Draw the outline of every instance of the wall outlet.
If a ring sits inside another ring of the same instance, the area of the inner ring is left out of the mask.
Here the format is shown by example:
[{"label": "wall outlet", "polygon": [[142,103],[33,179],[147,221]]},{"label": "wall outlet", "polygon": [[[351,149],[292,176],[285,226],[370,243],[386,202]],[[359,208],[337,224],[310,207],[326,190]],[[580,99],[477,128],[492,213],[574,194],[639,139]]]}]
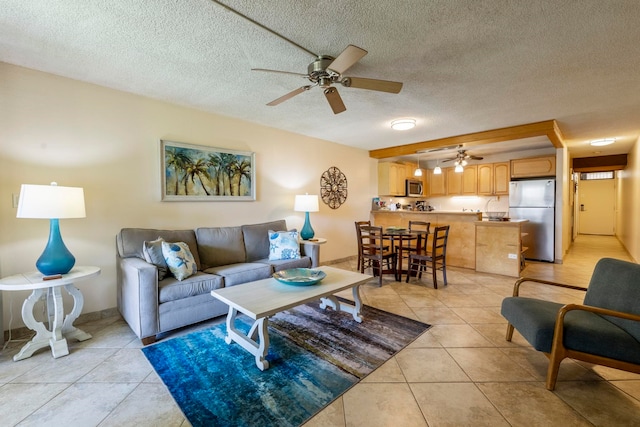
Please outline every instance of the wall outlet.
[{"label": "wall outlet", "polygon": [[509,253],[508,256],[509,259],[517,259],[517,254]]},{"label": "wall outlet", "polygon": [[12,202],[13,208],[18,208],[19,200],[19,194],[12,194]]}]

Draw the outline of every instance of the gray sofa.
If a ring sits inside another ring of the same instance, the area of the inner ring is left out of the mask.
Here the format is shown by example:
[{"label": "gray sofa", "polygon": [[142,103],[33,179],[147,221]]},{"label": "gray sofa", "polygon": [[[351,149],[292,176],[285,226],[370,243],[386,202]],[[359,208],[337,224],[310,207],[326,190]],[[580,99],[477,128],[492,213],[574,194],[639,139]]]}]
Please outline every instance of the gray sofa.
[{"label": "gray sofa", "polygon": [[[286,231],[286,222],[281,220],[271,222],[231,227],[209,227],[192,230],[166,230],[131,228],[124,228],[116,235],[117,300],[118,308],[124,319],[145,345],[155,342],[158,334],[216,317],[227,313],[228,306],[209,295],[211,290],[267,278],[275,272],[283,269],[317,267],[319,258],[319,246],[302,242],[300,259],[269,260],[269,244],[268,231]],[[159,237],[168,242],[186,242],[197,264],[197,273],[179,282],[170,272],[164,279],[158,281],[158,268],[152,263],[145,261],[143,246]]]}]

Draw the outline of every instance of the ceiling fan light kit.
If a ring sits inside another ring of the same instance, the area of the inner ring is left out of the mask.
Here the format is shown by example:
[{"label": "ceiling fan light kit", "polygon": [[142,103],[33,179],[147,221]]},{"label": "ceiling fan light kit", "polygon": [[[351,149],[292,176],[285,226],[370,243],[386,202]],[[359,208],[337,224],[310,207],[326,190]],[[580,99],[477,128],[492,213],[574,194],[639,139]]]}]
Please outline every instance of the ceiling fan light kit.
[{"label": "ceiling fan light kit", "polygon": [[393,120],[391,123],[391,128],[394,130],[402,131],[403,130],[408,130],[414,128],[416,125],[416,120],[414,119],[396,119],[398,120]]},{"label": "ceiling fan light kit", "polygon": [[476,156],[468,154],[466,150],[462,149],[462,145],[458,146],[458,151],[455,157],[443,160],[443,162],[454,161],[455,168],[453,172],[460,173],[464,171],[464,166],[468,165],[468,160],[482,160],[483,157]]}]

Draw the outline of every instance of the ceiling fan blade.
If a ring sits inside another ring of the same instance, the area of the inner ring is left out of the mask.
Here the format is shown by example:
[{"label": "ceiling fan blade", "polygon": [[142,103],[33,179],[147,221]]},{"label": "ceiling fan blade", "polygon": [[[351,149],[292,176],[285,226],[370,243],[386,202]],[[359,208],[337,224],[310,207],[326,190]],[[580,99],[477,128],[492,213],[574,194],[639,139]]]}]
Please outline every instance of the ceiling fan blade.
[{"label": "ceiling fan blade", "polygon": [[447,162],[455,160],[457,160],[457,158],[451,158],[447,159],[439,160],[442,162]]},{"label": "ceiling fan blade", "polygon": [[335,72],[338,74],[342,74],[368,53],[367,51],[363,49],[353,45],[348,45],[327,67],[327,69]]},{"label": "ceiling fan blade", "polygon": [[325,89],[324,93],[334,113],[334,114],[338,114],[347,110],[343,102],[341,97],[336,89],[332,87],[328,87],[330,88]]},{"label": "ceiling fan blade", "polygon": [[482,157],[470,155],[469,158],[473,160],[481,160],[484,158]]},{"label": "ceiling fan blade", "polygon": [[308,86],[303,86],[288,93],[272,101],[265,105],[271,106],[275,106],[297,95],[310,89],[312,86],[306,85]]},{"label": "ceiling fan blade", "polygon": [[351,87],[372,90],[385,92],[392,93],[398,93],[402,90],[403,83],[399,82],[389,81],[384,80],[363,78],[355,77],[347,77],[342,80],[342,84],[347,87]]},{"label": "ceiling fan blade", "polygon": [[253,68],[250,70],[255,71],[265,72],[280,73],[287,74],[296,75],[304,77],[308,77],[308,75],[306,74],[294,72],[285,71],[268,69],[258,68]]}]

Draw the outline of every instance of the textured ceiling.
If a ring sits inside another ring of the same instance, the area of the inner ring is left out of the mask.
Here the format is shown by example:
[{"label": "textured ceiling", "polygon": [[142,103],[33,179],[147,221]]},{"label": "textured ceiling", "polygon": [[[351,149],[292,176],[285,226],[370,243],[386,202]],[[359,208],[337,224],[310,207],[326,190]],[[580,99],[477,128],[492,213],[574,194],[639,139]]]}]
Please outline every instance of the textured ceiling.
[{"label": "textured ceiling", "polygon": [[[617,144],[599,149],[604,154],[626,153],[640,134],[640,8],[637,0],[531,0],[527,1],[497,0],[322,0],[223,0],[224,3],[317,54],[336,56],[350,43],[370,52],[344,75],[400,81],[405,84],[399,95],[337,86],[348,111],[334,116],[320,88],[314,88],[272,108],[265,104],[306,83],[302,76],[255,72],[250,68],[265,68],[304,73],[315,57],[208,0],[94,0],[90,1],[62,0],[36,1],[0,0],[0,61],[38,70],[369,150],[552,119],[556,119],[574,158],[595,155],[587,140],[617,136]],[[389,129],[391,119],[413,116],[419,124],[414,130],[399,132]]]}]

